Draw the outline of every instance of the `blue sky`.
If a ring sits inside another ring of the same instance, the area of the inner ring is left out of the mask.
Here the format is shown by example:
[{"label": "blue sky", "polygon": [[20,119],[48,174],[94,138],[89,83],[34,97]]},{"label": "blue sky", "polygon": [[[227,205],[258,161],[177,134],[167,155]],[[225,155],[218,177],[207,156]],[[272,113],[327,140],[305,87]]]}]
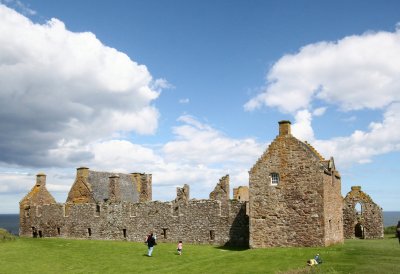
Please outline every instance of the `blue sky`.
[{"label": "blue sky", "polygon": [[48,188],[59,202],[63,202],[74,179],[76,168],[83,165],[95,170],[123,172],[144,172],[153,174],[153,199],[174,200],[177,185],[190,184],[192,198],[206,198],[221,177],[230,173],[231,188],[248,184],[247,172],[277,134],[277,121],[284,119],[292,120],[294,136],[309,141],[326,158],[333,156],[342,175],[342,195],[346,194],[352,185],[359,185],[386,211],[400,210],[398,204],[400,189],[397,179],[400,143],[400,64],[399,1],[99,1],[30,1],[0,0],[0,122],[3,129],[0,135],[0,213],[18,213],[18,201],[33,187],[37,172],[46,172]]}]

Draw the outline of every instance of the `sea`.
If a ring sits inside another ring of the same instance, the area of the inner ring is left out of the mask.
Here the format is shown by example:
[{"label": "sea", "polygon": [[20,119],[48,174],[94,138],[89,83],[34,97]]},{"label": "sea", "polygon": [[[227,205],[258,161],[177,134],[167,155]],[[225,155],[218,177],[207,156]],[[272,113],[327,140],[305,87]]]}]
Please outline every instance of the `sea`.
[{"label": "sea", "polygon": [[[17,214],[0,214],[0,228],[3,228],[13,234],[18,235],[19,231],[19,215]],[[384,220],[384,227],[391,226],[396,226],[397,224],[400,220],[400,211],[385,211],[383,212]]]}]

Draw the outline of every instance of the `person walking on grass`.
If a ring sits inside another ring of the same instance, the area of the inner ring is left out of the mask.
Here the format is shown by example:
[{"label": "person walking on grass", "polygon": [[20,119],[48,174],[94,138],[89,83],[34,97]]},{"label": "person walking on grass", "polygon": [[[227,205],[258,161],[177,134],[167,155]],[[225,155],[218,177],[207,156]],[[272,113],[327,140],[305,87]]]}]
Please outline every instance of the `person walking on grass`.
[{"label": "person walking on grass", "polygon": [[400,245],[400,222],[399,220],[396,228],[396,232],[399,242]]},{"label": "person walking on grass", "polygon": [[156,244],[156,241],[153,235],[153,233],[150,233],[147,238],[146,241],[148,248],[148,257],[151,257],[152,255],[153,249]]},{"label": "person walking on grass", "polygon": [[183,245],[182,241],[179,241],[178,243],[177,250],[179,255],[183,254],[182,253],[182,249]]}]

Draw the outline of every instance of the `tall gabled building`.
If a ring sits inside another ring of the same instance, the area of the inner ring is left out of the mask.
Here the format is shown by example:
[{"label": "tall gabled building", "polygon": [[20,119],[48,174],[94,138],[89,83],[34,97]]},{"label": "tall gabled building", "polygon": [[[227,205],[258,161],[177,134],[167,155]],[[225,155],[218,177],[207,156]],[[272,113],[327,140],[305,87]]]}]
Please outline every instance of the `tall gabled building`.
[{"label": "tall gabled building", "polygon": [[249,172],[249,232],[250,238],[249,243],[250,247],[255,248],[278,246],[325,246],[343,242],[343,229],[341,183],[340,173],[335,169],[333,157],[326,161],[310,144],[300,141],[291,135],[291,121],[280,121],[279,126],[279,134]]}]

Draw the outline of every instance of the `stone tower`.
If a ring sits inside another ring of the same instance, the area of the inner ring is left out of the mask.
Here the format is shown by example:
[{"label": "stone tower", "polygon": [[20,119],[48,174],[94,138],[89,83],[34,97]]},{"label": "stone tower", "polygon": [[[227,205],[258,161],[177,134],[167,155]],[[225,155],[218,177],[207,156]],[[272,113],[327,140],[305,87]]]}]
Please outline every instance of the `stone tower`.
[{"label": "stone tower", "polygon": [[273,141],[249,172],[249,231],[250,237],[249,244],[251,248],[255,248],[275,246],[326,246],[331,244],[343,242],[342,201],[340,176],[335,167],[333,158],[326,160],[310,145],[299,140],[291,135],[291,121],[279,121],[279,134]]}]

